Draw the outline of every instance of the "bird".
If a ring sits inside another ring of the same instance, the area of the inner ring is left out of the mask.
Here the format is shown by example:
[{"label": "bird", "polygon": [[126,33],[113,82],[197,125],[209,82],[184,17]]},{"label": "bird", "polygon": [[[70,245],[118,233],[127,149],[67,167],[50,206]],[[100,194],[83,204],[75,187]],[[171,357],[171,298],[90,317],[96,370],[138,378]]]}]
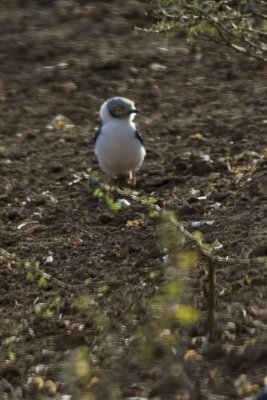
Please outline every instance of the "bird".
[{"label": "bird", "polygon": [[106,175],[109,186],[111,186],[113,181],[113,177],[119,174],[129,174],[132,185],[136,186],[136,171],[140,168],[143,163],[146,153],[143,140],[136,127],[135,123],[133,122],[134,118],[139,111],[135,106],[135,103],[129,99],[122,97],[112,97],[105,101],[100,108],[100,127],[95,135],[94,142],[94,150],[100,167]]}]

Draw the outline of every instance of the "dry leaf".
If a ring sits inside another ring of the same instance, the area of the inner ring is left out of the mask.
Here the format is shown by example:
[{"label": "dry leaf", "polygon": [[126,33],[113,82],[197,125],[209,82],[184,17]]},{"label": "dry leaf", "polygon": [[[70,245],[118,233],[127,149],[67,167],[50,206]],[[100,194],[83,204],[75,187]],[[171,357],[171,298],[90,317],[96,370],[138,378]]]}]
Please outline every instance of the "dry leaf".
[{"label": "dry leaf", "polygon": [[135,220],[128,220],[126,224],[126,227],[131,227],[141,225],[145,222],[141,219],[137,219]]},{"label": "dry leaf", "polygon": [[184,357],[184,361],[192,360],[196,360],[198,361],[202,360],[202,356],[195,350],[191,349],[189,350],[185,353],[183,359]]},{"label": "dry leaf", "polygon": [[190,137],[192,139],[200,141],[207,141],[207,139],[201,134],[203,133],[198,132],[197,133],[191,134]]}]

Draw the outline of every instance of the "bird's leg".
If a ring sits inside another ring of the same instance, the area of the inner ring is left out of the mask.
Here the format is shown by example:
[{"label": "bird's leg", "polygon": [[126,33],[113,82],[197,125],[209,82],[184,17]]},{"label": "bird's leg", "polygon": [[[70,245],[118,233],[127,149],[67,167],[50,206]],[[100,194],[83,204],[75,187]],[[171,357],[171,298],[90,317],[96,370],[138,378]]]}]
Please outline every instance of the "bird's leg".
[{"label": "bird's leg", "polygon": [[113,179],[112,173],[111,175],[110,173],[107,177],[107,183],[109,187],[112,187]]},{"label": "bird's leg", "polygon": [[131,172],[131,182],[132,186],[136,186],[136,171],[133,169]]}]

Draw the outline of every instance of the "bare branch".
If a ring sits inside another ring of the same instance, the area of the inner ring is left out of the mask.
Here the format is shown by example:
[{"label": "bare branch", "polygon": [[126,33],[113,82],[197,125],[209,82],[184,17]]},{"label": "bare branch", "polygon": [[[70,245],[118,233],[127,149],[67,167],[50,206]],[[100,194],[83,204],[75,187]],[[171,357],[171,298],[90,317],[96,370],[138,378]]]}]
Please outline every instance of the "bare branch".
[{"label": "bare branch", "polygon": [[[25,262],[14,254],[12,254],[1,248],[0,249],[0,254],[5,259],[18,264],[23,267],[27,270],[36,274],[46,279],[47,280],[52,282],[61,287],[73,290],[81,289],[90,287],[95,286],[101,286],[106,285],[114,287],[140,279],[140,274],[135,274],[126,278],[122,279],[106,280],[94,282],[89,282],[85,284],[78,284],[72,285],[64,282],[60,280],[41,270],[35,266],[33,262]],[[142,272],[146,274],[161,269],[159,268],[145,268]]]},{"label": "bare branch", "polygon": [[[96,286],[108,285],[109,286],[118,286],[140,278],[140,273],[123,279],[106,280],[93,282],[89,282],[85,284],[78,284],[72,285],[64,282],[37,268],[34,264],[34,262],[25,262],[16,255],[8,252],[0,247],[0,255],[6,260],[17,263],[27,270],[32,272],[60,286],[69,289],[74,290]],[[263,264],[256,258],[244,259],[233,256],[222,257],[218,255],[214,255],[211,251],[206,250],[204,245],[180,223],[176,222],[175,224],[177,228],[185,237],[191,241],[202,256],[207,259],[212,263],[234,265],[240,264],[241,265],[253,265],[258,266]],[[84,179],[88,182],[106,191],[112,191],[129,198],[134,201],[143,205],[163,215],[167,212],[156,204],[152,204],[131,193],[128,193],[116,187],[110,187],[104,184],[94,177],[82,172],[74,176],[79,180]],[[162,266],[157,267],[159,268],[146,269],[141,272],[146,274],[157,270],[161,270]]]},{"label": "bare branch", "polygon": [[[245,259],[234,256],[230,256],[222,257],[218,255],[214,255],[212,252],[205,249],[202,243],[199,242],[192,233],[191,233],[180,223],[176,222],[175,224],[178,229],[184,236],[192,241],[195,245],[200,253],[206,258],[213,261],[213,262],[222,264],[235,265],[239,264],[244,265],[262,265],[262,263],[256,258]],[[110,187],[104,184],[94,177],[82,172],[83,173],[78,174],[87,180],[87,181],[104,190],[115,192],[143,205],[164,215],[168,211],[166,211],[156,204],[151,204],[135,195],[124,191],[116,187]]]},{"label": "bare branch", "polygon": [[[165,32],[174,32],[178,29],[176,24],[178,23],[188,30],[188,34],[201,40],[207,36],[210,40],[218,43],[216,36],[220,37],[223,45],[224,44],[238,52],[249,55],[260,61],[267,62],[267,45],[264,40],[267,36],[267,32],[259,27],[262,23],[266,23],[267,19],[267,2],[259,0],[255,5],[243,4],[239,4],[229,0],[203,3],[201,1],[193,3],[189,1],[177,1],[176,5],[177,9],[171,9],[168,2],[162,1],[158,7],[159,21],[169,21],[168,27],[163,26],[158,28],[154,33]],[[205,31],[205,25],[202,30],[201,23],[209,23],[216,31],[213,36],[209,34],[208,27]],[[192,28],[196,31],[192,35]],[[258,27],[252,26],[256,24]]]},{"label": "bare branch", "polygon": [[[244,53],[250,54],[262,61],[266,61],[267,63],[267,58],[263,57],[256,53],[251,51],[250,47],[254,48],[256,50],[265,51],[260,46],[256,44],[245,38],[242,38],[243,42],[250,46],[248,47],[250,48],[242,47],[237,45],[233,42],[236,38],[235,34],[223,25],[211,18],[206,19],[216,28],[218,33],[227,45],[237,51]],[[227,36],[228,35],[231,37],[233,41],[229,40]]]}]

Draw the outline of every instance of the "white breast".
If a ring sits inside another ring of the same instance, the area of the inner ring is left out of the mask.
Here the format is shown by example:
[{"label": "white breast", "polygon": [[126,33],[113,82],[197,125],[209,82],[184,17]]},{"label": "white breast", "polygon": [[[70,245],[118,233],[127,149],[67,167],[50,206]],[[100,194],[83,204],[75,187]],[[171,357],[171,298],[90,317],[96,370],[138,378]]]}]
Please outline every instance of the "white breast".
[{"label": "white breast", "polygon": [[100,166],[103,171],[108,174],[122,174],[127,173],[138,168],[142,165],[146,152],[141,142],[137,138],[135,124],[132,122],[120,120],[114,120],[101,127],[101,132],[97,139],[95,146],[95,151]]}]

